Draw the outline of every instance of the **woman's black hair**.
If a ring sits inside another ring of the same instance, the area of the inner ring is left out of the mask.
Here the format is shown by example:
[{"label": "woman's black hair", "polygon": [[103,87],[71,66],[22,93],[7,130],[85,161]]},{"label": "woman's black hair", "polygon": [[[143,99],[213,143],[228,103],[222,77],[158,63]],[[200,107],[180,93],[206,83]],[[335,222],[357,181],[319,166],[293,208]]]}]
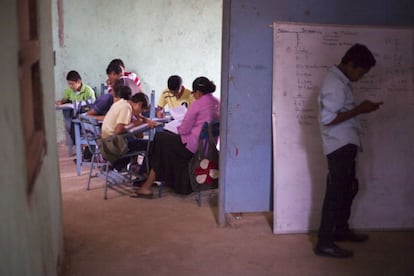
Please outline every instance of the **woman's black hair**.
[{"label": "woman's black hair", "polygon": [[193,92],[197,91],[197,90],[205,94],[213,93],[216,89],[216,85],[206,77],[197,77],[193,82],[192,86]]}]

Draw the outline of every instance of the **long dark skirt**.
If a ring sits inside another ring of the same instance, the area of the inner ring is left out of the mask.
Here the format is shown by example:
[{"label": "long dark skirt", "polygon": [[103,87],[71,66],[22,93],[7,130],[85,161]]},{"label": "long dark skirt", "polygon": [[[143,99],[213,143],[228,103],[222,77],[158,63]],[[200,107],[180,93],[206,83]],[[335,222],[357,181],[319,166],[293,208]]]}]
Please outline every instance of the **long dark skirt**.
[{"label": "long dark skirt", "polygon": [[151,148],[150,160],[151,168],[155,171],[157,180],[164,181],[165,185],[170,186],[177,194],[188,194],[192,192],[189,176],[188,169],[189,162],[193,155],[193,153],[187,149],[181,141],[181,139],[179,135],[166,131],[157,132],[152,143]]}]

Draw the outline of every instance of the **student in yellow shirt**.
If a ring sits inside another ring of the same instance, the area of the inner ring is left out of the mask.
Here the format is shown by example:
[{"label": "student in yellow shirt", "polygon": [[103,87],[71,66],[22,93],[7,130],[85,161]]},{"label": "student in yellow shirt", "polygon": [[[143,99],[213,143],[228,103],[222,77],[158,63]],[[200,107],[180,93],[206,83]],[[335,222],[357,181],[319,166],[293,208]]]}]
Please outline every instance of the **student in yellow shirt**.
[{"label": "student in yellow shirt", "polygon": [[[132,92],[130,88],[124,84],[122,80],[117,80],[113,87],[114,97],[114,102],[104,118],[102,125],[102,137],[105,138],[115,134],[122,134],[127,132],[129,128],[146,123],[151,127],[155,125],[152,121],[141,118],[141,113],[148,109],[149,101],[147,96],[143,93],[137,93],[131,97]],[[146,150],[148,142],[137,137],[130,136],[126,137],[129,151],[135,151]],[[112,163],[113,168],[117,170],[121,170],[126,167],[131,158],[123,158]]]},{"label": "student in yellow shirt", "polygon": [[167,104],[169,109],[183,104],[187,109],[194,100],[194,98],[190,90],[186,89],[182,84],[182,78],[177,75],[173,75],[169,77],[167,84],[169,88],[163,92],[160,97],[156,111],[156,117],[160,118],[164,117],[164,109]]}]

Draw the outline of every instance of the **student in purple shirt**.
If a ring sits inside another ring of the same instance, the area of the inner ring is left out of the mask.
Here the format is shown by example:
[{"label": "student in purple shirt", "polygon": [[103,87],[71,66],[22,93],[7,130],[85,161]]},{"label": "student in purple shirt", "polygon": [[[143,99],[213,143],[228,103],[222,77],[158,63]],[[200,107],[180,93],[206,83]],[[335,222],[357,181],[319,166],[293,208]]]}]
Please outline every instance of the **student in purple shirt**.
[{"label": "student in purple shirt", "polygon": [[[113,103],[113,90],[110,86],[110,89],[108,89],[108,93],[106,94],[101,95],[94,103],[91,108],[87,113],[87,115],[96,117],[98,119],[103,121],[104,117],[109,110]],[[119,65],[115,65],[109,64],[106,70],[106,73],[108,77],[108,81],[106,81],[110,83],[112,82],[113,84],[122,77],[122,70],[120,66]]]},{"label": "student in purple shirt", "polygon": [[154,139],[150,156],[151,169],[147,179],[132,197],[144,198],[151,199],[153,195],[151,190],[154,180],[158,179],[164,181],[166,185],[171,187],[177,194],[188,194],[192,192],[188,171],[188,165],[190,160],[197,149],[199,136],[202,126],[206,122],[219,119],[220,103],[218,99],[211,94],[216,90],[215,84],[205,77],[199,77],[194,80],[192,87],[195,100],[190,106],[181,124],[178,128],[178,134],[167,131],[157,132]]},{"label": "student in purple shirt", "polygon": [[99,118],[103,120],[104,115],[108,112],[113,103],[113,96],[111,92],[109,92],[109,93],[101,95],[93,104],[87,114],[89,115],[102,116],[102,118]]},{"label": "student in purple shirt", "polygon": [[[109,86],[108,93],[100,96],[93,104],[90,109],[87,113],[87,115],[95,117],[100,120],[103,120],[105,115],[109,110],[113,103],[113,90],[111,86]],[[106,72],[108,79],[107,83],[111,84],[115,84],[118,80],[122,79],[125,85],[129,86],[132,92],[132,95],[136,94],[139,90],[139,87],[131,80],[123,76],[123,72],[121,67],[116,63],[110,63],[107,68]]]}]

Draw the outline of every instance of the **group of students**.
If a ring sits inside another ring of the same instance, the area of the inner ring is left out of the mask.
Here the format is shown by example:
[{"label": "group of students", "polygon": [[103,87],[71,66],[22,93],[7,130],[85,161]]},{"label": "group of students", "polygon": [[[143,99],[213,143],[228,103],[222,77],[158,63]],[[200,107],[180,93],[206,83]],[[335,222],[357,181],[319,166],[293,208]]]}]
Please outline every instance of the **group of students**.
[{"label": "group of students", "polygon": [[[376,64],[375,57],[365,45],[355,44],[347,50],[338,66],[332,66],[327,73],[318,96],[319,120],[324,152],[327,158],[328,173],[317,243],[314,249],[316,255],[338,258],[353,257],[353,252],[337,246],[335,242],[363,242],[369,239],[367,235],[354,232],[348,222],[350,217],[352,203],[358,191],[359,184],[356,174],[356,161],[357,153],[361,148],[361,128],[357,116],[378,110],[383,103],[366,100],[357,105],[354,100],[350,83],[358,81]],[[199,136],[203,123],[218,119],[220,115],[219,100],[211,94],[216,90],[215,84],[205,77],[197,77],[192,84],[192,91],[185,88],[179,76],[171,76],[168,80],[168,89],[161,94],[157,108],[157,117],[162,117],[165,106],[173,107],[179,105],[187,106],[188,110],[176,134],[166,131],[157,132],[149,154],[151,169],[145,181],[133,196],[139,198],[152,198],[151,184],[158,178],[173,188],[176,193],[187,194],[192,192],[187,169],[189,161],[197,149]],[[142,91],[138,78],[130,73],[125,73],[125,67],[111,63],[107,68],[108,82],[111,92],[102,96],[96,100],[88,114],[95,116],[103,116],[102,137],[127,131],[126,126],[135,119],[133,124],[138,125],[145,122],[152,126],[153,122],[142,115],[149,105],[148,99]],[[93,90],[81,82],[79,74],[71,70],[67,77],[69,87],[60,103],[64,103],[66,99],[94,98]],[[139,82],[133,82],[139,88],[134,90],[126,79],[132,77]],[[72,96],[71,90],[75,91]]]},{"label": "group of students", "polygon": [[[188,194],[192,192],[188,172],[188,163],[197,149],[199,136],[203,123],[219,119],[220,113],[220,101],[211,94],[216,90],[215,84],[206,77],[197,77],[192,84],[192,91],[184,87],[180,76],[174,75],[168,78],[168,88],[160,96],[156,110],[156,116],[162,118],[165,114],[165,106],[171,108],[183,105],[188,108],[187,112],[181,124],[178,128],[178,134],[167,131],[157,131],[150,147],[149,158],[150,170],[146,179],[131,197],[148,199],[153,197],[151,188],[155,180],[163,181],[165,185],[170,186],[177,194]],[[68,88],[65,92],[63,98],[55,103],[62,104],[73,101],[92,101],[86,114],[103,121],[101,134],[103,138],[113,135],[126,133],[130,128],[146,123],[150,128],[154,128],[157,124],[146,116],[150,105],[149,99],[142,89],[141,82],[137,75],[131,72],[126,72],[124,64],[121,59],[113,59],[106,68],[108,92],[95,99],[95,93],[91,87],[83,83],[79,74],[75,71],[70,71],[67,75]],[[146,150],[147,143],[139,137],[126,136],[129,150]],[[117,160],[111,164],[115,170],[120,170],[127,165],[128,160]]]}]

